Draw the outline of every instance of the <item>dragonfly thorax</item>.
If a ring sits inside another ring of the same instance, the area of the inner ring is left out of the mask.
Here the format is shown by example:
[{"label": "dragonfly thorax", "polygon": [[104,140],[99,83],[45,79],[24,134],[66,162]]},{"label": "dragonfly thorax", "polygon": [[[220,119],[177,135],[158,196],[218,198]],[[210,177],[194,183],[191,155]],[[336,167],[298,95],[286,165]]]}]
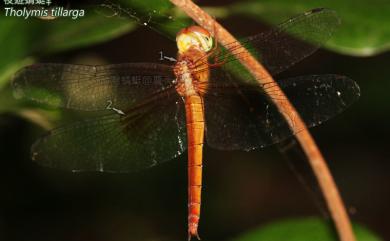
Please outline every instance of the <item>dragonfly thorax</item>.
[{"label": "dragonfly thorax", "polygon": [[200,50],[196,48],[192,48],[181,54],[179,51],[178,60],[174,68],[174,72],[176,76],[176,83],[177,81],[176,89],[178,93],[182,96],[199,95],[203,95],[207,89],[207,85],[209,78],[209,66],[207,60],[207,52]]},{"label": "dragonfly thorax", "polygon": [[179,94],[184,97],[185,96],[189,96],[197,94],[196,87],[196,81],[193,77],[192,73],[191,72],[191,63],[186,60],[181,60],[179,61],[178,61],[175,67],[176,83],[176,89]]}]

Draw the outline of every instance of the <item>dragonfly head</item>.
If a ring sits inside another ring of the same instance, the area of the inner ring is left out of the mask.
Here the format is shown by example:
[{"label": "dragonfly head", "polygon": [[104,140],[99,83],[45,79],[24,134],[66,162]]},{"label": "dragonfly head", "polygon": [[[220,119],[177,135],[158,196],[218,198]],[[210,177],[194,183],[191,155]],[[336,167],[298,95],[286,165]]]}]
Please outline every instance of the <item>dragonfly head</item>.
[{"label": "dragonfly head", "polygon": [[179,31],[176,37],[176,40],[179,52],[181,54],[185,52],[189,49],[192,48],[196,48],[203,51],[207,52],[211,50],[213,46],[213,39],[210,33],[206,30],[198,26],[190,26]]}]

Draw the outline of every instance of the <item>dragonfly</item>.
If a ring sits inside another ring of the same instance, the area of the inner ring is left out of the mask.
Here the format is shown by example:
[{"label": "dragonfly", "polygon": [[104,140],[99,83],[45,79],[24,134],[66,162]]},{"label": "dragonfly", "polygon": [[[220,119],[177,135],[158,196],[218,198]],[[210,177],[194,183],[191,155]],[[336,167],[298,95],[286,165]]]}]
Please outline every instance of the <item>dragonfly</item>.
[{"label": "dragonfly", "polygon": [[360,96],[359,86],[348,77],[333,74],[302,76],[270,82],[265,80],[261,84],[239,64],[239,59],[247,57],[242,53],[245,48],[262,63],[273,76],[277,75],[311,54],[329,39],[339,24],[339,18],[333,10],[321,8],[311,10],[296,16],[267,31],[240,40],[240,47],[236,41],[224,47],[218,46],[217,41],[210,32],[198,26],[190,26],[178,31],[176,38],[178,50],[177,61],[171,64],[155,63],[127,63],[111,65],[95,66],[49,63],[40,63],[24,67],[15,74],[13,85],[15,95],[53,106],[83,111],[103,111],[101,115],[62,126],[48,132],[31,146],[32,159],[41,165],[53,168],[76,171],[131,172],[152,167],[173,159],[188,150],[188,238],[199,237],[198,233],[201,205],[203,144],[219,150],[252,150],[281,142],[302,130],[293,130],[273,103],[273,98],[286,98],[278,95],[265,95],[265,89],[279,85],[308,127],[316,126],[342,112]]}]

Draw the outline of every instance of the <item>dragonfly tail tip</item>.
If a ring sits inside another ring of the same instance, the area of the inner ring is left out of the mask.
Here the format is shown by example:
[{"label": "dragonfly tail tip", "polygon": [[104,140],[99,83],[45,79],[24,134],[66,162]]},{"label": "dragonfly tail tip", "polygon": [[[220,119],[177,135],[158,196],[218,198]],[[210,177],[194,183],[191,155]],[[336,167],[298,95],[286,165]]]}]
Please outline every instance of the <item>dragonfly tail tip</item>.
[{"label": "dragonfly tail tip", "polygon": [[188,241],[191,241],[192,237],[196,237],[198,239],[196,240],[201,240],[200,236],[199,236],[198,232],[194,233],[188,232]]}]

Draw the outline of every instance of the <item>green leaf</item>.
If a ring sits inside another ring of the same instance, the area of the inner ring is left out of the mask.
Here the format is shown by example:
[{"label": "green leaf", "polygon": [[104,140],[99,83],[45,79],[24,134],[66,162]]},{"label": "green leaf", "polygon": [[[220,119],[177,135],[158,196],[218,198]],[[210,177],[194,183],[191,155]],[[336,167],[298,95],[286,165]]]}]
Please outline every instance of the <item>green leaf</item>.
[{"label": "green leaf", "polygon": [[136,25],[134,22],[128,21],[118,18],[110,18],[94,13],[88,13],[88,11],[86,16],[77,20],[65,19],[59,19],[57,22],[44,24],[41,23],[39,27],[43,29],[45,33],[45,37],[38,41],[33,50],[43,50],[47,53],[56,52],[78,47],[82,47],[106,41],[119,36],[134,29]]},{"label": "green leaf", "polygon": [[2,16],[0,19],[0,51],[1,55],[0,62],[0,89],[6,84],[12,74],[19,68],[24,64],[32,63],[31,59],[28,59],[26,54],[31,48],[31,43],[26,33],[29,32],[28,26],[21,21],[20,20]]},{"label": "green leaf", "polygon": [[[229,15],[240,15],[252,18],[256,20],[274,25],[279,23],[295,15],[309,10],[314,8],[323,7],[332,9],[337,11],[342,21],[341,27],[334,35],[331,40],[326,43],[325,47],[339,53],[357,56],[368,56],[375,55],[390,49],[390,29],[387,24],[390,20],[390,4],[386,4],[384,0],[362,1],[364,0],[346,0],[342,1],[332,0],[317,0],[319,1],[303,0],[292,1],[286,0],[251,0],[227,6]],[[226,11],[216,11],[219,9],[214,9],[215,13],[223,12],[226,17]]]},{"label": "green leaf", "polygon": [[13,98],[13,92],[10,86],[2,89],[0,96],[0,113],[11,112],[24,118],[25,118],[46,130],[53,129],[53,122],[60,120],[60,112],[57,110],[53,110],[41,108],[38,107],[43,107],[26,99],[19,99]]},{"label": "green leaf", "polygon": [[[8,81],[15,72],[21,68],[26,65],[32,64],[35,61],[31,58],[27,58],[23,59],[16,59],[12,60],[12,59],[8,62],[7,63],[3,63],[3,65],[0,65],[0,91],[8,82]],[[1,59],[0,62],[2,62]]]},{"label": "green leaf", "polygon": [[[331,225],[331,223],[317,218],[298,218],[279,221],[269,224],[247,233],[237,238],[231,241],[306,241],[337,241],[339,240]],[[360,225],[354,224],[353,228],[358,241],[380,241],[382,240],[372,233],[372,232]]]},{"label": "green leaf", "polygon": [[109,18],[98,13],[92,8],[85,10],[85,16],[77,19],[67,18],[59,18],[49,21],[31,17],[26,19],[18,17],[0,16],[0,51],[2,58],[0,58],[0,89],[6,85],[15,71],[24,65],[32,63],[34,58],[47,54],[90,45],[105,41],[114,38],[134,29],[136,25],[133,21],[128,21],[128,19],[113,18]]}]

